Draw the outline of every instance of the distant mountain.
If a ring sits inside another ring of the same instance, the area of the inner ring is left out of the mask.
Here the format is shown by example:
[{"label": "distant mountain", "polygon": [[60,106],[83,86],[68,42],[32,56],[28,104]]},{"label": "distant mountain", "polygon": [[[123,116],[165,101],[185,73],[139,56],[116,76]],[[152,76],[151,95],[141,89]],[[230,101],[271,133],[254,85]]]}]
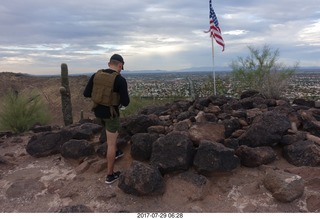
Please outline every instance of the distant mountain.
[{"label": "distant mountain", "polygon": [[[138,74],[145,74],[156,73],[154,74],[161,73],[165,73],[180,72],[184,73],[185,72],[212,72],[214,68],[210,67],[190,67],[192,68],[188,68],[169,71],[167,70],[123,70],[122,73],[125,74],[133,74],[131,73]],[[303,73],[320,73],[320,67],[318,66],[302,66],[298,68],[298,72]],[[13,73],[16,74],[22,75],[41,76],[47,77],[56,76],[60,76],[60,74],[41,74],[17,73]],[[214,70],[217,72],[231,72],[231,68],[230,67],[226,67],[216,66]],[[87,76],[90,76],[95,72],[92,72],[88,73],[73,73],[68,75],[75,76],[83,75]],[[8,72],[0,72],[2,74]]]},{"label": "distant mountain", "polygon": [[[190,67],[192,68],[187,68],[179,70],[179,71],[184,72],[202,72],[213,71],[213,67]],[[216,71],[231,71],[231,68],[227,67],[216,66],[214,69]]]}]

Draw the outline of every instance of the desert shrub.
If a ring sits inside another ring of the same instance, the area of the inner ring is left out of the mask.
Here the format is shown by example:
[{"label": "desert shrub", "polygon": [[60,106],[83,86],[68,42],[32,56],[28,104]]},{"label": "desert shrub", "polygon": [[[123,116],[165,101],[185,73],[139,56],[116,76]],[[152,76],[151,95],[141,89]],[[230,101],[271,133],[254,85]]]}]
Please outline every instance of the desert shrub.
[{"label": "desert shrub", "polygon": [[32,92],[28,94],[24,93],[18,94],[12,91],[7,94],[3,99],[1,108],[0,113],[0,130],[4,130],[9,131],[9,130],[15,133],[21,133],[28,130],[36,124],[44,125],[49,123],[51,119],[48,108],[46,106],[43,102],[40,96]]},{"label": "desert shrub", "polygon": [[232,71],[232,86],[235,93],[239,94],[245,90],[249,89],[258,91],[265,96],[271,98],[276,98],[280,97],[287,85],[288,80],[295,72],[299,64],[296,64],[292,67],[288,67],[278,61],[279,54],[279,50],[272,51],[268,45],[265,45],[260,51],[260,49],[249,46],[250,55],[245,58],[239,57],[237,61],[233,61],[231,65]]},{"label": "desert shrub", "polygon": [[[228,75],[216,75],[216,80],[215,78],[216,86],[216,95],[229,95],[229,87],[230,85],[229,80],[230,80]],[[214,95],[214,79],[213,75],[208,75],[208,76],[207,80],[203,83],[203,85],[199,90],[199,96],[204,97]]]}]

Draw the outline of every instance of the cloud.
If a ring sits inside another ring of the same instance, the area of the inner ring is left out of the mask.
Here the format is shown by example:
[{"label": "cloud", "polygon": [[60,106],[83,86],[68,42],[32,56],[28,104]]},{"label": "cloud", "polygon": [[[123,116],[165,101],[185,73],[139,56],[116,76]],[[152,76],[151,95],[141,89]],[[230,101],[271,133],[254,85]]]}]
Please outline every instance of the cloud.
[{"label": "cloud", "polygon": [[[0,36],[0,71],[7,71],[37,73],[59,73],[60,64],[64,62],[71,66],[69,71],[78,72],[90,72],[106,67],[107,59],[114,53],[120,53],[125,57],[127,70],[159,69],[168,70],[174,70],[190,67],[212,66],[211,45],[211,40],[208,35],[202,32],[209,28],[208,5],[208,0],[195,1],[191,0],[138,0],[131,0],[126,2],[106,0],[70,0],[66,1],[58,0],[30,0],[26,1],[13,0],[0,3],[0,26],[2,34]],[[317,64],[315,58],[320,46],[319,31],[319,17],[318,2],[314,0],[298,1],[276,1],[248,0],[242,1],[231,0],[227,1],[213,1],[213,6],[218,17],[226,46],[225,52],[221,53],[221,48],[216,45],[215,59],[217,66],[228,66],[231,61],[239,56],[246,55],[248,45],[260,46],[266,44],[279,49],[283,58],[289,64],[299,60],[301,65]],[[296,55],[291,53],[294,48]]]}]

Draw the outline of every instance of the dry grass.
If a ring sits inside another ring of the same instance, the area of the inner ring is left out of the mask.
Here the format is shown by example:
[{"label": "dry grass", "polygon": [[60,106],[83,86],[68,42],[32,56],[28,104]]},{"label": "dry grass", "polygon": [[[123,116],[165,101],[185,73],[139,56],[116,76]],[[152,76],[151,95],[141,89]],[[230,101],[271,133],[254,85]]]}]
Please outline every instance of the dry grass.
[{"label": "dry grass", "polygon": [[[63,121],[61,103],[61,98],[60,94],[59,89],[61,85],[60,76],[52,76],[48,77],[36,76],[25,75],[10,73],[0,73],[0,79],[1,83],[0,88],[0,100],[2,100],[6,93],[7,93],[11,90],[15,90],[19,93],[29,93],[32,91],[41,95],[45,100],[45,104],[47,104],[53,119],[52,120],[51,125],[55,125],[64,126]],[[85,118],[92,118],[94,117],[91,111],[92,104],[90,99],[83,98],[83,91],[85,87],[88,80],[88,76],[69,76],[69,84],[71,92],[72,105],[74,122],[80,121],[81,110],[83,110]]]}]

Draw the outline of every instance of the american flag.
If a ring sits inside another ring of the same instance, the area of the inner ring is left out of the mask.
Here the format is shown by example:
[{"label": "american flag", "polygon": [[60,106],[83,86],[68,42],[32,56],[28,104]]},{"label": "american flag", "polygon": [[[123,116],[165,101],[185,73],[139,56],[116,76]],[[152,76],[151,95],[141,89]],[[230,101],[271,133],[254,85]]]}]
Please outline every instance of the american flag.
[{"label": "american flag", "polygon": [[225,47],[224,41],[221,34],[221,30],[220,29],[218,20],[216,15],[213,9],[212,5],[212,1],[211,0],[209,1],[210,13],[209,17],[210,19],[210,37],[214,37],[217,43],[223,47],[223,51],[222,49],[223,52]]}]

